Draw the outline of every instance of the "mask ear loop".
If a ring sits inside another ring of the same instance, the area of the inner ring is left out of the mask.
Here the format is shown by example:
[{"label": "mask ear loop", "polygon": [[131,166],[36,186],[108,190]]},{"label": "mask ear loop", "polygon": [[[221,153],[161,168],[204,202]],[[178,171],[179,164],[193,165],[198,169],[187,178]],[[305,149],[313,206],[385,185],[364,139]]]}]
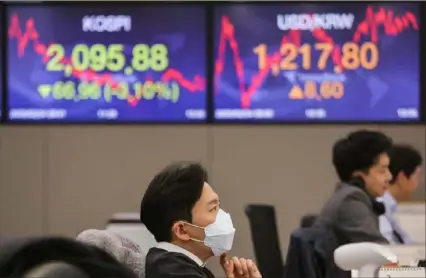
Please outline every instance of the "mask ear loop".
[{"label": "mask ear loop", "polygon": [[205,227],[203,227],[187,222],[183,222],[184,224],[194,227],[205,230]]},{"label": "mask ear loop", "polygon": [[[188,225],[194,227],[205,230],[205,228],[188,222],[183,222],[183,223]],[[201,240],[190,237],[191,240],[197,242],[205,244],[205,241],[203,240]],[[202,265],[202,267],[205,267],[206,263],[205,261]]]},{"label": "mask ear loop", "polygon": [[[205,230],[205,228],[188,222],[183,222],[184,224],[194,227]],[[204,243],[204,240],[201,240],[190,237],[190,239],[196,242],[203,243]]]}]

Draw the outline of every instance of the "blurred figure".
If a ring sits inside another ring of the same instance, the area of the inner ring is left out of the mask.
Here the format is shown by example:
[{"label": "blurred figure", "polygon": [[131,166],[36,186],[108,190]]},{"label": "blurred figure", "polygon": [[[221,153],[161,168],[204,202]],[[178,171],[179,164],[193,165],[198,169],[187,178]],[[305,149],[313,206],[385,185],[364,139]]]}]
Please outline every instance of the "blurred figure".
[{"label": "blurred figure", "polygon": [[[113,256],[96,246],[84,244],[73,239],[62,237],[29,237],[25,238],[12,238],[1,244],[0,253],[0,277],[23,277],[26,275],[36,275],[32,277],[42,277],[47,276],[52,277],[56,272],[56,277],[69,277],[73,275],[85,274],[86,278],[107,277],[138,278],[138,276],[130,269],[116,260]],[[53,261],[59,264],[50,265]],[[56,270],[52,273],[50,270]],[[46,268],[48,264],[50,267]]]},{"label": "blurred figure", "polygon": [[208,183],[206,170],[198,163],[183,162],[170,165],[156,175],[149,185],[141,202],[140,220],[153,235],[158,243],[156,247],[151,248],[146,256],[145,269],[146,278],[167,278],[171,277],[194,278],[213,278],[214,276],[205,266],[208,259],[214,256],[220,256],[220,262],[227,277],[237,278],[241,277],[256,278],[261,277],[256,265],[250,260],[234,257],[228,261],[226,254],[232,247],[235,230],[230,215],[220,208],[219,196]]},{"label": "blurred figure", "polygon": [[397,211],[397,203],[410,200],[412,194],[418,187],[420,178],[422,162],[423,162],[422,157],[419,151],[408,145],[394,145],[389,152],[390,160],[390,166],[389,168],[393,176],[388,190],[380,200],[384,203],[386,209],[386,213],[380,217],[380,229],[383,236],[390,242],[396,244],[410,244],[414,242],[409,236],[399,225],[394,217],[394,213]]},{"label": "blurred figure", "polygon": [[345,138],[339,140],[333,145],[332,156],[333,164],[340,180],[334,192],[323,208],[316,224],[330,229],[334,232],[339,244],[339,245],[358,242],[368,242],[389,243],[381,234],[379,228],[379,215],[383,214],[385,210],[382,203],[376,201],[376,198],[382,196],[388,188],[392,176],[389,170],[389,157],[387,153],[392,146],[392,140],[384,134],[380,132],[364,130],[361,130],[351,133]]}]

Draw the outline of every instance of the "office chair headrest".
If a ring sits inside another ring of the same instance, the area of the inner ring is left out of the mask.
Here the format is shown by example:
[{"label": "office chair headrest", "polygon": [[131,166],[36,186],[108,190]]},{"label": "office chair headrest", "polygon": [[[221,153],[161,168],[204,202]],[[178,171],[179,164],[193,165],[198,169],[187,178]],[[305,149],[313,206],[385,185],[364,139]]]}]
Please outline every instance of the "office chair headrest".
[{"label": "office chair headrest", "polygon": [[23,277],[30,278],[55,278],[59,277],[64,278],[90,278],[86,273],[77,267],[67,263],[61,262],[47,262],[49,263],[42,264],[31,269],[23,275]]},{"label": "office chair headrest", "polygon": [[266,211],[271,212],[275,214],[275,211],[274,206],[266,204],[250,204],[245,207],[245,214],[248,215],[256,211],[257,212],[262,211],[263,214]]},{"label": "office chair headrest", "polygon": [[102,230],[90,229],[82,232],[77,236],[76,240],[87,244],[95,246],[103,250],[111,255],[121,263],[125,265],[129,268],[140,277],[145,277],[145,259],[146,255],[137,244],[126,238],[118,234],[108,230]]}]

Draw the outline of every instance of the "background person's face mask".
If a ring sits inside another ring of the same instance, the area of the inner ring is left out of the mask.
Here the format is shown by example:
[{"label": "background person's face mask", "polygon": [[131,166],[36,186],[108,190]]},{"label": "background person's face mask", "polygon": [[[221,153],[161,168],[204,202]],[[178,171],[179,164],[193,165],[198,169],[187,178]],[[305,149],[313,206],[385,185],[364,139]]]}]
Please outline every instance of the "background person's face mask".
[{"label": "background person's face mask", "polygon": [[210,248],[215,256],[219,256],[231,250],[235,233],[235,229],[232,222],[231,216],[227,213],[221,209],[219,209],[215,222],[205,227],[201,227],[190,223],[185,224],[202,229],[204,229],[205,237],[204,241],[192,238],[191,240],[199,242],[203,242],[206,246]]}]

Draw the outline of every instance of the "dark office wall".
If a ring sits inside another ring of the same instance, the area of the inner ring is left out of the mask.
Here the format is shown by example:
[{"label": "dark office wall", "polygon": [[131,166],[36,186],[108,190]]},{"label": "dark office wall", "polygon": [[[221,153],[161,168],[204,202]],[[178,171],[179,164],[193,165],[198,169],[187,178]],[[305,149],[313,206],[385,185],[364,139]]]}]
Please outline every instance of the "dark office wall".
[{"label": "dark office wall", "polygon": [[[142,194],[154,173],[172,160],[197,160],[203,162],[211,173],[211,184],[219,192],[224,209],[232,214],[237,231],[233,253],[249,257],[253,255],[248,223],[243,211],[246,204],[252,202],[270,203],[276,206],[282,246],[284,253],[290,231],[298,225],[299,218],[306,213],[317,211],[333,189],[336,180],[331,164],[330,151],[332,144],[336,139],[361,126],[306,126],[300,127],[283,125],[271,127],[214,126],[163,126],[159,127],[137,126],[110,127],[96,126],[76,127],[72,126],[58,127],[0,127],[0,235],[53,234],[74,235],[85,228],[102,227],[110,215],[116,212],[137,211]],[[370,126],[366,128],[377,128],[387,133],[397,141],[413,144],[425,154],[425,126]],[[415,196],[416,200],[424,200],[425,188],[424,183]]]}]

